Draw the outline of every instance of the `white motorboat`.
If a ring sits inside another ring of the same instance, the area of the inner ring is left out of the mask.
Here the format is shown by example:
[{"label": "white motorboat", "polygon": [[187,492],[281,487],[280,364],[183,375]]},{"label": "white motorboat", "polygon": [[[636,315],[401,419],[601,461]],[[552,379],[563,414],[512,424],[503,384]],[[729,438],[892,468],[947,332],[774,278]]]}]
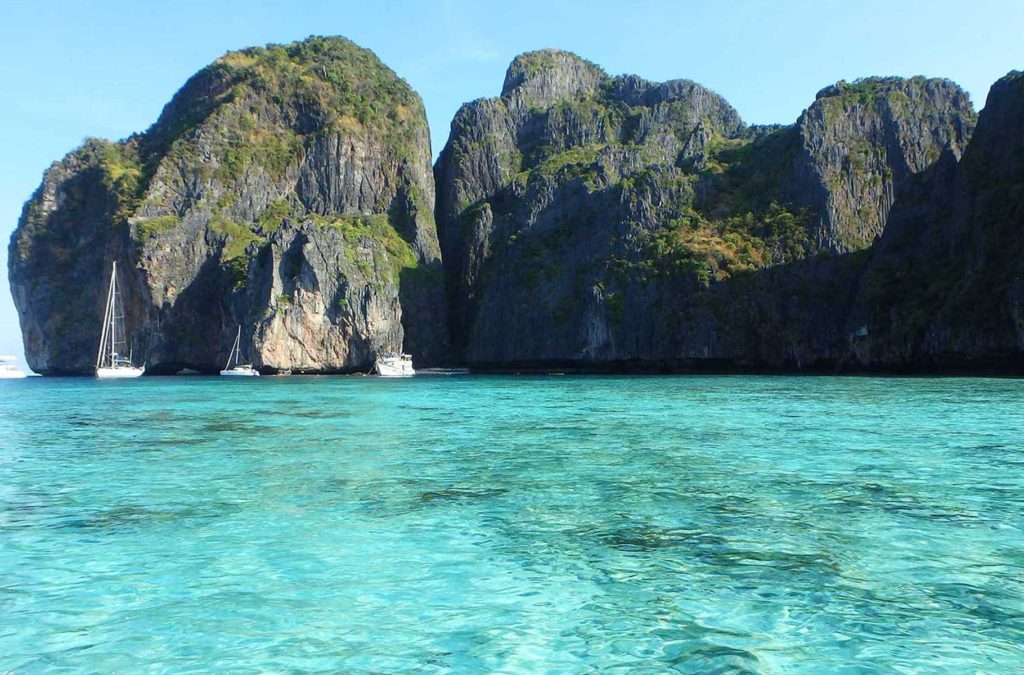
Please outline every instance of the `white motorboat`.
[{"label": "white motorboat", "polygon": [[[120,295],[117,286],[117,274],[116,261],[113,261],[111,279],[108,291],[100,343],[97,357],[95,374],[98,379],[127,379],[139,377],[144,373],[145,367],[135,367],[132,362],[132,353],[127,343],[125,327],[125,318]],[[124,351],[128,351],[128,356],[124,356]]]},{"label": "white motorboat", "polygon": [[234,377],[257,377],[261,374],[250,364],[244,364],[240,363],[240,333],[241,327],[239,326],[229,359],[224,368],[220,373],[221,376]]},{"label": "white motorboat", "polygon": [[15,366],[16,357],[9,355],[0,355],[0,379],[22,379],[26,377],[26,373]]},{"label": "white motorboat", "polygon": [[382,377],[410,377],[415,375],[411,354],[401,354],[389,353],[378,357],[375,363],[375,369],[378,375]]}]

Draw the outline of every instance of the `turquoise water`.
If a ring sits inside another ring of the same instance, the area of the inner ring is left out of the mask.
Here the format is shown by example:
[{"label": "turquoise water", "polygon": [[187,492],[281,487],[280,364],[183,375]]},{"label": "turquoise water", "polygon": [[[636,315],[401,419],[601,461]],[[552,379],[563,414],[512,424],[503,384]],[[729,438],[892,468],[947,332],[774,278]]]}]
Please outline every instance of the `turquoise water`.
[{"label": "turquoise water", "polygon": [[185,377],[106,383],[83,379],[0,382],[0,671],[187,669],[514,672],[607,670],[708,672],[1021,671],[1024,662],[1024,380],[737,377],[421,377],[411,380],[294,377],[239,381]]}]

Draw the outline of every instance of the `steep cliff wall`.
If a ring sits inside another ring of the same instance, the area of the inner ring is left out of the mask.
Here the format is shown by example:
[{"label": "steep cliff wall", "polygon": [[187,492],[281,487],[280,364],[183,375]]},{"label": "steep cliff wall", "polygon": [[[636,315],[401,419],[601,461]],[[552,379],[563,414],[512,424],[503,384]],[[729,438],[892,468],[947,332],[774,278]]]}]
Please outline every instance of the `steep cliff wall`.
[{"label": "steep cliff wall", "polygon": [[723,98],[690,80],[651,83],[635,76],[610,77],[598,66],[567,52],[547,50],[521,55],[510,64],[500,96],[463,105],[433,171],[425,116],[418,96],[370,53],[341,38],[312,38],[304,42],[229,53],[188,81],[149,130],[118,143],[92,139],[50,168],[25,208],[11,243],[9,273],[31,367],[42,373],[91,373],[111,260],[119,260],[134,351],[156,372],[220,368],[239,324],[246,356],[267,371],[344,372],[369,368],[377,353],[405,348],[422,366],[457,359],[479,368],[568,367],[654,369],[982,370],[1024,373],[1024,128],[1024,76],[1014,72],[995,84],[979,119],[962,89],[947,80],[871,78],[826,87],[792,126],[747,126]]},{"label": "steep cliff wall", "polygon": [[868,334],[857,340],[852,360],[866,367],[1010,372],[1024,372],[1024,175],[1024,75],[1015,71],[993,84],[968,147],[959,163],[950,151],[932,169],[918,176],[913,187],[894,207],[888,229],[874,250],[851,316],[868,329]]},{"label": "steep cliff wall", "polygon": [[427,124],[420,98],[370,52],[340,38],[312,38],[304,42],[231,52],[187,81],[149,131],[119,143],[91,140],[47,171],[41,187],[29,201],[11,243],[10,279],[23,330],[30,367],[43,373],[79,373],[91,370],[110,260],[121,260],[128,317],[136,350],[156,372],[188,367],[212,370],[225,360],[236,326],[241,324],[246,354],[261,368],[324,372],[367,369],[378,352],[410,349],[424,365],[444,357],[446,346],[440,255],[434,222],[434,187]]},{"label": "steep cliff wall", "polygon": [[863,252],[882,233],[896,199],[946,152],[960,156],[976,120],[965,93],[949,81],[885,78],[826,88],[793,127],[747,127],[723,98],[688,80],[654,84],[632,76],[609,77],[594,65],[565,52],[545,51],[521,55],[510,66],[501,97],[467,103],[453,120],[451,136],[436,165],[438,228],[446,266],[454,341],[469,363],[478,366],[566,364],[677,368],[716,364],[737,367],[823,367],[842,362],[849,349],[847,316],[866,258]]},{"label": "steep cliff wall", "polygon": [[853,83],[842,82],[823,89],[797,122],[801,144],[796,161],[792,198],[814,210],[818,222],[814,232],[816,245],[840,253],[863,249],[883,232],[896,197],[906,189],[912,178],[930,168],[947,148],[957,160],[963,153],[976,120],[968,95],[951,81],[916,77],[911,79],[891,78],[869,78]]}]

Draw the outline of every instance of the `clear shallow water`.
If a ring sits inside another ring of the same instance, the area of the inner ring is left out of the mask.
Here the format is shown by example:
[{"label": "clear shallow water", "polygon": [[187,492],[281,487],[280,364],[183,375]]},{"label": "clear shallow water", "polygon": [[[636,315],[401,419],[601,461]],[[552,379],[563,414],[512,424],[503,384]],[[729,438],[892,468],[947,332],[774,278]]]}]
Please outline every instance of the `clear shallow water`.
[{"label": "clear shallow water", "polygon": [[681,670],[691,672],[1020,671],[1024,664],[1024,380],[707,377],[423,377],[410,380],[293,377],[240,381],[156,378],[129,382],[36,379],[0,383],[0,671],[65,667],[88,670],[283,669],[469,671]]}]

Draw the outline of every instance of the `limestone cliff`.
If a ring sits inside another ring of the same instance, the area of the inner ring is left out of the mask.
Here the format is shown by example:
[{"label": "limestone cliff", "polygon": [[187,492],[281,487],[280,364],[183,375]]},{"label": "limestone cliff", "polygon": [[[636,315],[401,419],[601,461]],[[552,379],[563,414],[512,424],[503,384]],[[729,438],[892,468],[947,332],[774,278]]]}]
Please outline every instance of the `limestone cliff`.
[{"label": "limestone cliff", "polygon": [[934,164],[945,149],[959,160],[970,137],[976,119],[969,98],[963,90],[948,80],[913,78],[869,78],[853,83],[842,82],[823,89],[798,121],[800,145],[796,160],[792,199],[813,209],[818,221],[814,230],[815,244],[835,252],[852,252],[870,245],[883,231],[895,199],[913,179]]},{"label": "limestone cliff", "polygon": [[895,200],[945,153],[960,156],[976,120],[965,92],[946,80],[875,78],[826,88],[792,127],[747,127],[724,98],[685,79],[658,84],[632,76],[610,77],[594,65],[568,53],[549,50],[520,56],[510,65],[501,97],[467,103],[455,117],[449,141],[435,166],[438,224],[452,311],[452,338],[470,364],[480,367],[571,365],[636,368],[749,367],[823,367],[843,361],[848,349],[847,311],[857,290],[865,250],[883,232]]},{"label": "limestone cliff", "polygon": [[440,255],[434,222],[434,188],[427,123],[420,98],[371,53],[342,38],[311,38],[303,42],[229,53],[188,80],[149,130],[119,143],[91,140],[46,171],[41,188],[29,199],[11,243],[10,281],[21,320],[30,367],[41,373],[81,373],[91,371],[111,259],[119,260],[134,348],[156,373],[187,367],[213,371],[225,360],[237,325],[242,325],[244,353],[264,370],[327,372],[367,369],[379,351],[412,350],[423,365],[442,358],[446,349]]},{"label": "limestone cliff", "polygon": [[863,325],[868,333],[856,340],[851,360],[867,368],[986,371],[1003,373],[1024,372],[1024,156],[1024,74],[1014,71],[993,85],[970,142],[960,162],[949,152],[932,169],[918,177],[913,188],[894,207],[887,231],[873,251],[850,320]]},{"label": "limestone cliff", "polygon": [[652,83],[634,76],[609,76],[600,67],[568,52],[546,50],[518,56],[507,71],[500,96],[463,105],[433,171],[424,110],[418,96],[371,53],[341,38],[312,38],[304,42],[229,53],[188,80],[149,130],[120,142],[90,140],[51,167],[25,208],[11,243],[9,273],[31,367],[41,373],[89,373],[92,368],[111,260],[118,260],[135,351],[157,373],[188,367],[214,372],[225,360],[237,326],[243,327],[243,352],[265,371],[338,372],[366,370],[380,351],[410,350],[420,366],[453,360],[483,369],[570,367],[637,370],[978,370],[1024,373],[1024,75],[1013,73],[996,83],[979,118],[959,86],[940,79],[869,78],[825,87],[793,125],[747,126],[723,97],[689,80]]}]

